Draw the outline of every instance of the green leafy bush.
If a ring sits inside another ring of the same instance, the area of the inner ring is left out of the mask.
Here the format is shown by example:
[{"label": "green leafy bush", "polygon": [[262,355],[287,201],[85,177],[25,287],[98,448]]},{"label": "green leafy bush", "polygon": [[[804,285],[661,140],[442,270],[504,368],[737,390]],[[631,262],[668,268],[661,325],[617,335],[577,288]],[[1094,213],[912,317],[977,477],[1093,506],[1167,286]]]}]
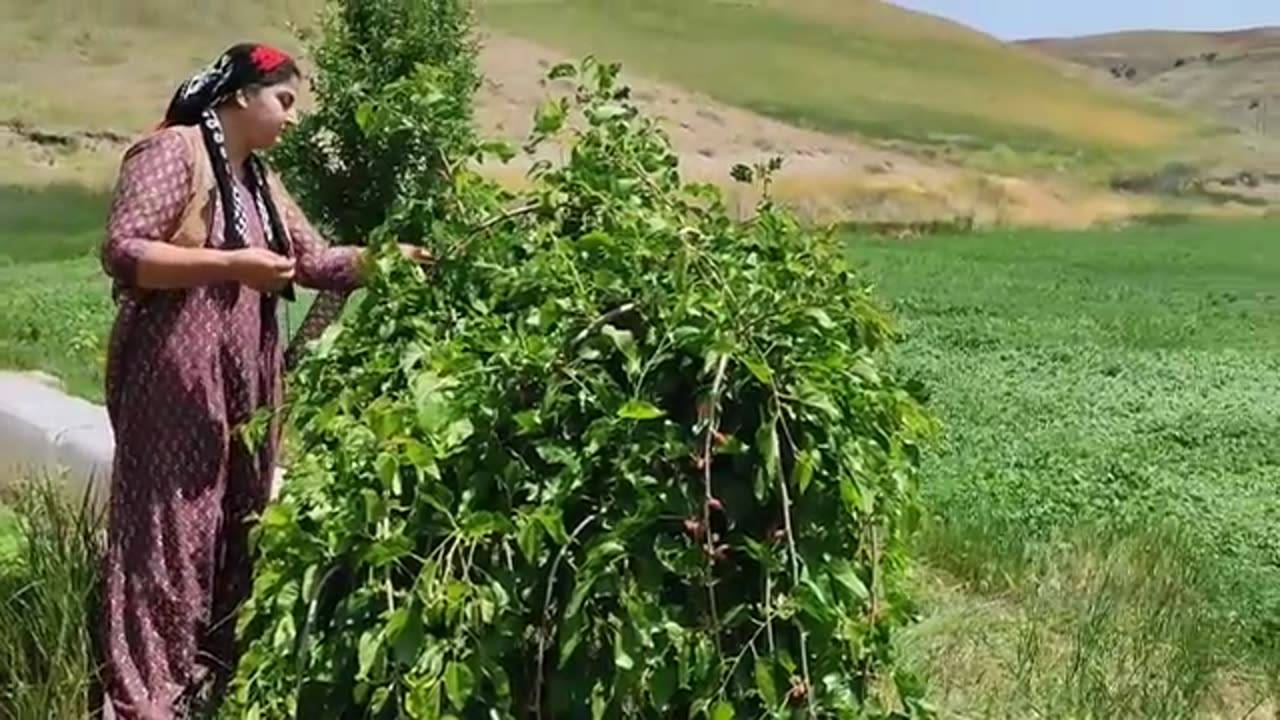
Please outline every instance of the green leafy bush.
[{"label": "green leafy bush", "polygon": [[[225,709],[229,717],[447,718],[889,717],[925,713],[915,681],[896,671],[891,635],[909,616],[900,585],[915,506],[918,445],[934,428],[917,397],[882,366],[893,326],[849,267],[838,237],[806,229],[767,200],[749,223],[732,220],[715,188],[684,183],[665,135],[630,103],[613,64],[553,67],[548,77],[577,82],[570,97],[551,97],[538,111],[528,153],[550,139],[565,142],[565,162],[536,162],[525,191],[504,192],[458,163],[451,175],[450,212],[434,220],[429,241],[440,261],[429,271],[407,264],[395,251],[396,221],[378,231],[377,272],[350,318],[328,330],[298,367],[288,414],[294,452],[285,489],[255,530],[257,561],[253,592],[239,619],[246,650]],[[359,109],[373,141],[414,121],[413,109],[386,96]],[[767,182],[773,164],[733,171],[739,180]]]}]

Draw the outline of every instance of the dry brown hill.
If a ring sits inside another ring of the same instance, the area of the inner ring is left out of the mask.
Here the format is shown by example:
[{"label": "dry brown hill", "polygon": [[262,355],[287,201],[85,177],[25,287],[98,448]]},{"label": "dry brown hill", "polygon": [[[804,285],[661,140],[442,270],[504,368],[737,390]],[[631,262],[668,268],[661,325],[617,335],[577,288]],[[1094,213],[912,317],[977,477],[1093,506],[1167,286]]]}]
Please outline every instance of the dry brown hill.
[{"label": "dry brown hill", "polygon": [[1280,139],[1280,27],[1260,27],[1226,32],[1194,32],[1148,31],[1116,33],[1073,38],[1031,39],[1021,44],[1056,57],[1099,70],[1114,84],[1126,86],[1199,113],[1242,130]]}]

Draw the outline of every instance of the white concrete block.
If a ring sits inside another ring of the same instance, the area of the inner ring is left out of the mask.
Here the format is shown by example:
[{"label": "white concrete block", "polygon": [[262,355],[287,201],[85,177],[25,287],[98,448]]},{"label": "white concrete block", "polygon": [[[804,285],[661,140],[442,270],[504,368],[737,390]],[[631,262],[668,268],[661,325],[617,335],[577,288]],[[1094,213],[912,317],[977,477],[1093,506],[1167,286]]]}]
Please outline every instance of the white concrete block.
[{"label": "white concrete block", "polygon": [[78,502],[91,489],[96,504],[105,501],[109,483],[114,446],[109,420],[105,408],[64,393],[46,376],[0,371],[0,491],[34,474],[64,478],[67,498]]},{"label": "white concrete block", "polygon": [[[41,475],[64,478],[65,496],[73,502],[80,502],[88,490],[97,507],[103,507],[108,496],[114,445],[110,422],[105,408],[82,399],[65,394],[56,378],[41,374],[0,371],[0,492],[11,489],[25,478]],[[284,469],[277,468],[272,479],[272,497],[276,496],[283,481]]]}]

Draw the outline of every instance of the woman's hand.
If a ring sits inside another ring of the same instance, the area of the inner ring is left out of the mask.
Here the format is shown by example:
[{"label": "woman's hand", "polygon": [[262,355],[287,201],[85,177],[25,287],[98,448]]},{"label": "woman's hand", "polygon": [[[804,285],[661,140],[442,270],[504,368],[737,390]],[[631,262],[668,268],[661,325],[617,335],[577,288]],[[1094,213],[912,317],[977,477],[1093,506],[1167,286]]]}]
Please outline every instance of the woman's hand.
[{"label": "woman's hand", "polygon": [[293,279],[296,269],[295,260],[262,248],[248,248],[231,251],[231,259],[232,277],[238,282],[261,292],[276,292],[280,290]]},{"label": "woman's hand", "polygon": [[434,258],[428,249],[421,247],[401,243],[399,248],[403,256],[410,261],[423,266],[430,265]]},{"label": "woman's hand", "polygon": [[[428,266],[435,260],[428,249],[410,244],[398,243],[397,247],[403,257],[409,261],[421,267]],[[361,257],[358,271],[361,278],[366,280],[376,272],[376,254],[367,248]]]}]

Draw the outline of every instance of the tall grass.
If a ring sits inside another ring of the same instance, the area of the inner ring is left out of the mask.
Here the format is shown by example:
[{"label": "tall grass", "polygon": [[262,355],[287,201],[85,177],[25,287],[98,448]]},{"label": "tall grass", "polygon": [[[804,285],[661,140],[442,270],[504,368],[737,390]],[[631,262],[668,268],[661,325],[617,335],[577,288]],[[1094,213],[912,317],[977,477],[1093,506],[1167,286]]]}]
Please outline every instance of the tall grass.
[{"label": "tall grass", "polygon": [[[949,717],[1171,720],[1221,716],[1239,717],[1269,697],[1267,682],[1245,676],[1245,641],[1236,622],[1218,613],[1214,595],[1224,587],[1216,569],[1172,527],[1159,527],[1126,535],[1103,531],[1073,533],[1029,556],[1000,592],[974,593],[963,576],[934,568],[934,588],[925,591],[935,602],[924,621],[903,638],[903,650]],[[945,540],[952,532],[944,530],[933,540]]]},{"label": "tall grass", "polygon": [[96,658],[91,619],[96,603],[101,552],[102,516],[86,495],[80,504],[67,503],[53,477],[25,482],[13,498],[18,534],[17,551],[0,565],[0,720],[76,720],[89,717],[97,701]]}]

